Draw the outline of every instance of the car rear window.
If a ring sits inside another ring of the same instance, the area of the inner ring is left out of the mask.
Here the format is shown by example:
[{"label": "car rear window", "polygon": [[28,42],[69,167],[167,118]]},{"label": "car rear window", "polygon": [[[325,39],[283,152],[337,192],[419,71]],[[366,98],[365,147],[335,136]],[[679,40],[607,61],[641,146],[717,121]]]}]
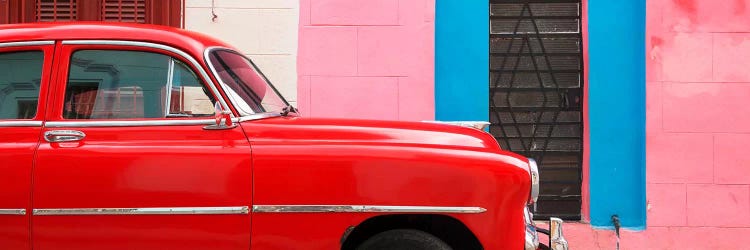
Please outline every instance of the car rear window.
[{"label": "car rear window", "polygon": [[43,51],[24,51],[22,52],[12,52],[0,53],[0,119],[33,119],[36,115],[38,103],[44,56]]}]

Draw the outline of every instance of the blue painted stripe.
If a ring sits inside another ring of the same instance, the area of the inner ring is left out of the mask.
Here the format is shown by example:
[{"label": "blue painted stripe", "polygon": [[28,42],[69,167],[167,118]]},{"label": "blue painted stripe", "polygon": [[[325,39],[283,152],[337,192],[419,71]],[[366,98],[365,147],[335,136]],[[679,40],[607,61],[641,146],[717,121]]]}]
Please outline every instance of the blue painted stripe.
[{"label": "blue painted stripe", "polygon": [[590,210],[591,224],[596,227],[612,227],[611,216],[618,215],[624,227],[635,229],[644,229],[646,220],[645,163],[645,0],[613,1],[589,0],[588,10],[589,62],[588,66],[589,92],[588,107],[590,135]]},{"label": "blue painted stripe", "polygon": [[[590,174],[589,178],[591,223],[595,227],[611,227],[611,215],[618,215],[624,226],[633,229],[643,229],[645,225],[645,10],[645,0],[621,1],[590,0],[588,8],[589,64],[587,70],[589,79],[588,120],[590,131]],[[488,120],[489,112],[489,31],[488,1],[436,0],[436,84],[435,88],[436,120]]]},{"label": "blue painted stripe", "polygon": [[460,0],[436,0],[436,48],[435,77],[436,81],[435,90],[435,116],[437,120],[450,121],[462,120],[479,121],[487,121],[489,117],[489,5],[487,0],[472,1]]}]

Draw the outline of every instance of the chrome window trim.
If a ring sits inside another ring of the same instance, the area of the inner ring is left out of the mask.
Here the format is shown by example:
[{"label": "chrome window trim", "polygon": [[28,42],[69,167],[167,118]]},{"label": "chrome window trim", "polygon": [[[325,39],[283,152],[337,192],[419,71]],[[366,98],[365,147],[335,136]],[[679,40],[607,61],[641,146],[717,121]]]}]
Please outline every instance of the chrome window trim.
[{"label": "chrome window trim", "polygon": [[41,216],[60,215],[220,215],[243,214],[249,214],[249,206],[235,206],[233,207],[163,207],[141,208],[80,208],[58,209],[33,209],[33,215]]},{"label": "chrome window trim", "polygon": [[453,207],[431,206],[390,206],[368,205],[253,205],[253,213],[453,213],[470,214],[483,213],[487,211],[484,207]]},{"label": "chrome window trim", "polygon": [[[70,121],[58,121],[46,122],[45,127],[54,128],[79,127],[123,127],[146,126],[178,126],[201,125],[209,125],[216,124],[216,119],[201,119],[187,120],[183,119],[177,120],[165,120],[161,119],[159,120],[122,120],[90,121],[82,121],[78,120]],[[234,118],[233,121],[238,119]]]},{"label": "chrome window trim", "polygon": [[42,121],[0,121],[0,127],[41,127],[43,123]]},{"label": "chrome window trim", "polygon": [[[205,49],[203,55],[203,59],[208,67],[210,71],[216,79],[221,87],[226,90],[228,88],[226,84],[222,81],[214,66],[210,62],[209,55],[212,50],[219,49],[225,49],[229,50],[228,48],[216,46],[212,46]],[[254,113],[249,113],[241,109],[241,105],[236,105],[235,106],[241,117],[256,114]],[[233,99],[233,97],[229,94],[227,94],[228,99],[233,102],[234,105],[237,101]]]},{"label": "chrome window trim", "polygon": [[174,76],[174,68],[175,66],[174,61],[175,59],[170,57],[170,59],[167,66],[168,68],[167,77],[168,77],[165,89],[165,96],[166,102],[165,100],[164,114],[167,116],[171,114],[171,105],[172,107],[171,100]]},{"label": "chrome window trim", "polygon": [[[18,47],[27,46],[51,45],[52,45],[56,42],[52,40],[44,40],[42,41],[32,41],[14,42],[10,42],[0,43],[0,48]],[[30,121],[0,121],[0,127],[40,127],[43,123],[40,121],[34,121],[28,120]]]},{"label": "chrome window trim", "polygon": [[[210,62],[209,58],[210,54],[213,50],[226,50],[241,54],[235,50],[225,47],[216,46],[212,46],[205,49],[204,52],[203,59],[211,72],[218,82],[220,86],[224,89],[228,88],[226,84],[222,81],[217,72],[215,68]],[[240,112],[240,122],[262,119],[273,117],[278,117],[282,114],[273,112],[259,113],[249,113],[239,108],[237,108],[237,111]],[[260,73],[266,81],[271,82],[261,73]],[[237,102],[232,99],[230,95],[227,95],[232,102]],[[270,86],[280,95],[273,85]],[[288,101],[282,97],[282,98],[288,105]],[[235,107],[240,107],[242,105],[235,105]],[[260,70],[256,68],[256,70]]]},{"label": "chrome window trim", "polygon": [[41,41],[30,41],[16,42],[12,42],[0,43],[0,48],[12,47],[29,46],[50,45],[54,45],[55,42],[52,40],[45,40]]},{"label": "chrome window trim", "polygon": [[176,54],[189,61],[189,62],[199,73],[205,84],[209,85],[210,88],[225,110],[231,110],[222,96],[220,92],[211,79],[208,74],[195,58],[183,51],[173,47],[161,44],[134,41],[116,40],[66,40],[61,43],[64,45],[113,45],[124,46],[147,47],[167,51]]},{"label": "chrome window trim", "polygon": [[[156,120],[101,120],[97,121],[83,120],[71,120],[46,122],[45,127],[54,128],[79,127],[123,127],[146,126],[178,126],[201,125],[211,125],[216,124],[215,119],[194,119],[190,120],[184,119],[170,119],[160,119]],[[232,122],[242,122],[246,121],[280,116],[280,114],[274,113],[262,113],[236,118],[232,118]],[[0,127],[2,127],[2,123],[0,121]],[[42,126],[40,121],[38,126]]]},{"label": "chrome window trim", "polygon": [[241,122],[255,120],[281,116],[281,114],[280,113],[268,112],[266,113],[261,113],[242,116],[236,121]]},{"label": "chrome window trim", "polygon": [[26,215],[26,209],[0,209],[0,215]]}]

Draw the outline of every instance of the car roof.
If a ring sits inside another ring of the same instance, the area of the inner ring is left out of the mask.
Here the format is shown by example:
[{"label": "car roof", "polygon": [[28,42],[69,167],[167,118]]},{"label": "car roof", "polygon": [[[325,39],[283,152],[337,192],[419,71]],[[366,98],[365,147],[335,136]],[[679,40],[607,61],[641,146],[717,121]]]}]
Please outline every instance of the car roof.
[{"label": "car roof", "polygon": [[196,32],[170,27],[157,25],[102,22],[71,22],[67,23],[32,23],[22,24],[0,25],[0,43],[47,40],[125,40],[157,43],[171,46],[182,50],[197,58],[201,58],[204,50],[209,47],[216,46],[234,49],[235,48],[215,38]]}]

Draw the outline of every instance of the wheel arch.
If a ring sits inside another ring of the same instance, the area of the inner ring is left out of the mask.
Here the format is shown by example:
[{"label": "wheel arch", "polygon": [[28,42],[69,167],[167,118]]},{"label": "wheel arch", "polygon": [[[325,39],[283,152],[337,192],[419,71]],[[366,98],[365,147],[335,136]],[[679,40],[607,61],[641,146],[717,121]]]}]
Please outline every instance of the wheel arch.
[{"label": "wheel arch", "polygon": [[464,223],[457,219],[447,215],[433,214],[397,214],[395,215],[382,215],[372,217],[364,221],[355,227],[347,229],[341,240],[341,250],[353,250],[359,245],[369,238],[379,233],[396,229],[411,229],[420,230],[431,234],[440,239],[455,249],[476,250],[483,250],[481,243],[475,235]]}]

